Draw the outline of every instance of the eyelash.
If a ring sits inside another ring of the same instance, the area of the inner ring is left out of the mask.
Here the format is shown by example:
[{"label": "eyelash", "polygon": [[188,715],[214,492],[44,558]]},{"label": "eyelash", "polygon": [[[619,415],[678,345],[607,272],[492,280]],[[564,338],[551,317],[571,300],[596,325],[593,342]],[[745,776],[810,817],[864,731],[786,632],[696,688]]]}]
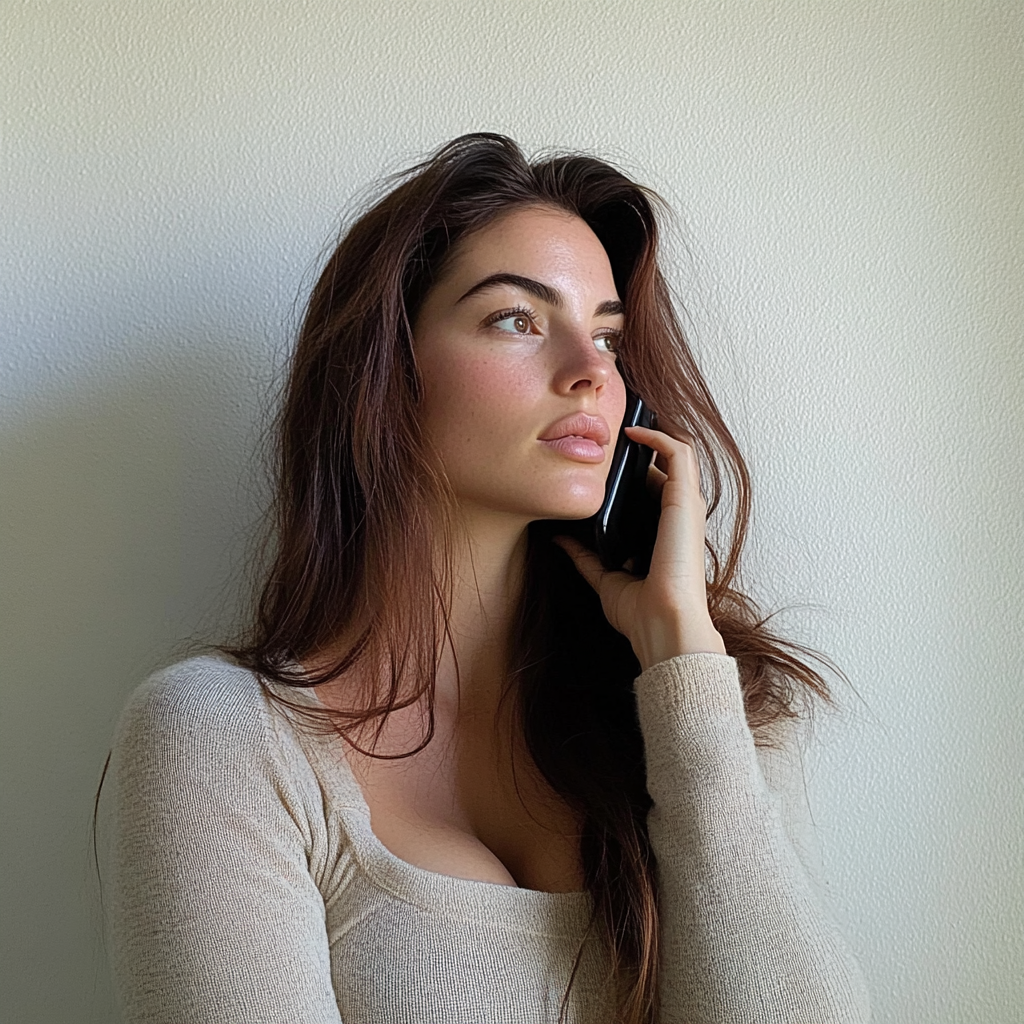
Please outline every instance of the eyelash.
[{"label": "eyelash", "polygon": [[[537,316],[536,311],[524,305],[517,306],[494,313],[485,320],[485,326],[490,326],[503,320],[518,316],[524,316],[534,323]],[[614,353],[618,350],[623,335],[622,331],[611,329],[598,336],[604,338],[611,343],[612,347],[609,351]]]},{"label": "eyelash", "polygon": [[523,316],[529,319],[531,323],[535,322],[537,315],[536,311],[527,306],[519,305],[518,306],[497,312],[488,317],[485,321],[486,326],[490,326],[505,319],[518,316]]}]

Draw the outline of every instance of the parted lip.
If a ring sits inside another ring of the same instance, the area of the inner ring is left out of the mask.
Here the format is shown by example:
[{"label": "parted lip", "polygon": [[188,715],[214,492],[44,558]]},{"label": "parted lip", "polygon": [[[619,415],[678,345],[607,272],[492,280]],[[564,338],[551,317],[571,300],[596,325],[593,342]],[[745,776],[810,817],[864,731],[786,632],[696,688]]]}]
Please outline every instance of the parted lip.
[{"label": "parted lip", "polygon": [[575,436],[588,438],[603,446],[607,445],[610,441],[610,432],[607,422],[603,417],[590,415],[583,413],[576,413],[561,419],[552,424],[539,439],[544,440],[554,440],[569,436]]}]

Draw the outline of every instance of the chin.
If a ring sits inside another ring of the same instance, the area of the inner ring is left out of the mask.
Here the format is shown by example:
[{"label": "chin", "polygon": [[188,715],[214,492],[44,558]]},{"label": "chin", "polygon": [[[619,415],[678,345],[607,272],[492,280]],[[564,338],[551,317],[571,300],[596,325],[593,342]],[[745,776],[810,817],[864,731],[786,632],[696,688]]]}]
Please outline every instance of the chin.
[{"label": "chin", "polygon": [[561,510],[537,517],[539,518],[568,520],[580,520],[588,518],[596,514],[600,507],[601,501],[595,503],[582,509],[565,510]]},{"label": "chin", "polygon": [[537,495],[538,499],[535,503],[538,513],[537,518],[573,520],[585,519],[595,514],[599,509],[604,499],[607,471],[607,467],[597,467],[601,472],[593,474],[591,479],[574,481],[571,486],[566,487],[564,481],[560,482],[560,486],[550,489],[545,488],[545,493]]},{"label": "chin", "polygon": [[597,513],[603,501],[604,495],[603,489],[600,493],[586,500],[564,501],[555,503],[547,502],[537,502],[530,518],[537,519],[566,520],[579,520],[588,518]]},{"label": "chin", "polygon": [[598,466],[599,472],[590,474],[588,478],[567,481],[563,479],[531,480],[516,488],[513,480],[507,477],[500,488],[473,494],[473,505],[533,520],[581,520],[596,514],[604,500],[607,468]]}]

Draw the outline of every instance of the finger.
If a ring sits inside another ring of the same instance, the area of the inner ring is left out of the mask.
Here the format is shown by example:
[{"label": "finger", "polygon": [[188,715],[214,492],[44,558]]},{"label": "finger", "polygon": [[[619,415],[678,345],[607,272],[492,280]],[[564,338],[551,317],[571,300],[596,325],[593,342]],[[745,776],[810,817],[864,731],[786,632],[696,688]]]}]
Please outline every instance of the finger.
[{"label": "finger", "polygon": [[[696,453],[697,447],[694,437],[690,433],[675,427],[672,432],[659,428],[641,427],[638,429],[648,431],[666,436],[687,445]],[[650,464],[667,474],[668,470],[668,458],[664,452],[656,447],[646,442],[641,442],[653,450],[653,456]],[[633,431],[634,427],[626,427],[626,431]],[[631,438],[640,441],[641,437]]]},{"label": "finger", "polygon": [[652,462],[648,468],[647,473],[647,478],[662,481],[667,477],[667,459],[665,467],[660,467]]},{"label": "finger", "polygon": [[[620,591],[623,586],[637,580],[628,570],[609,570],[605,569],[598,555],[575,538],[565,535],[558,535],[552,539],[567,552],[578,570],[597,593],[601,595],[603,601],[609,594]],[[635,559],[630,559],[625,565],[630,565]]]},{"label": "finger", "polygon": [[686,441],[675,439],[661,431],[637,426],[625,427],[629,437],[654,449],[663,459],[661,466],[655,465],[656,469],[660,468],[666,475],[669,483],[677,483],[689,490],[695,487],[699,493],[700,470],[694,446]]},{"label": "finger", "polygon": [[[637,425],[623,427],[625,431],[636,432],[655,437],[660,437],[686,444],[695,449],[696,443],[694,436],[684,431],[679,431],[675,434],[671,434],[664,430]],[[646,438],[641,442],[650,447],[654,447]],[[639,436],[635,439],[640,440]]]},{"label": "finger", "polygon": [[704,584],[704,530],[707,506],[700,490],[700,468],[694,449],[686,442],[673,438],[661,431],[640,427],[626,428],[629,436],[664,455],[666,462],[666,478],[661,488],[661,512],[649,575],[661,579],[679,591],[679,599],[695,603]]},{"label": "finger", "polygon": [[554,542],[564,549],[574,563],[577,569],[595,591],[600,592],[600,580],[606,571],[596,554],[575,538],[565,535],[558,535],[553,538]]},{"label": "finger", "polygon": [[627,589],[641,585],[636,577],[625,571],[606,571],[597,555],[576,539],[563,535],[558,535],[552,539],[567,552],[572,559],[577,569],[600,597],[603,611],[607,620],[612,627],[622,632],[621,614],[622,606],[620,599]]},{"label": "finger", "polygon": [[655,497],[659,497],[668,478],[666,473],[652,463],[647,472],[646,483],[648,493]]}]

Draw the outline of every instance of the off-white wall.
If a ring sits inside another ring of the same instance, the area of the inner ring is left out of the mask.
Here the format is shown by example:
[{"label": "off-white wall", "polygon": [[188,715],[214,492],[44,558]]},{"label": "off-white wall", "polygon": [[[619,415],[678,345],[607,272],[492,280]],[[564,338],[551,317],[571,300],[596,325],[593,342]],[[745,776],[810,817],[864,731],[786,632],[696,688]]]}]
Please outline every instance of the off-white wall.
[{"label": "off-white wall", "polygon": [[673,274],[690,307],[698,350],[753,466],[758,495],[754,563],[768,601],[809,606],[786,621],[847,669],[859,695],[822,725],[811,785],[836,904],[870,979],[879,1022],[1011,1023],[1024,1005],[1021,690],[1024,374],[1022,370],[1022,8],[1020,2],[717,2],[696,0],[413,2],[0,3],[3,199],[0,467],[5,811],[4,1019],[26,1024],[111,1020],[88,851],[90,802],[122,699],[188,633],[232,618],[231,582],[260,491],[249,482],[260,394],[287,342],[294,304],[352,195],[463,130],[505,130],[531,151],[547,146],[591,148],[661,190],[680,213]]}]

